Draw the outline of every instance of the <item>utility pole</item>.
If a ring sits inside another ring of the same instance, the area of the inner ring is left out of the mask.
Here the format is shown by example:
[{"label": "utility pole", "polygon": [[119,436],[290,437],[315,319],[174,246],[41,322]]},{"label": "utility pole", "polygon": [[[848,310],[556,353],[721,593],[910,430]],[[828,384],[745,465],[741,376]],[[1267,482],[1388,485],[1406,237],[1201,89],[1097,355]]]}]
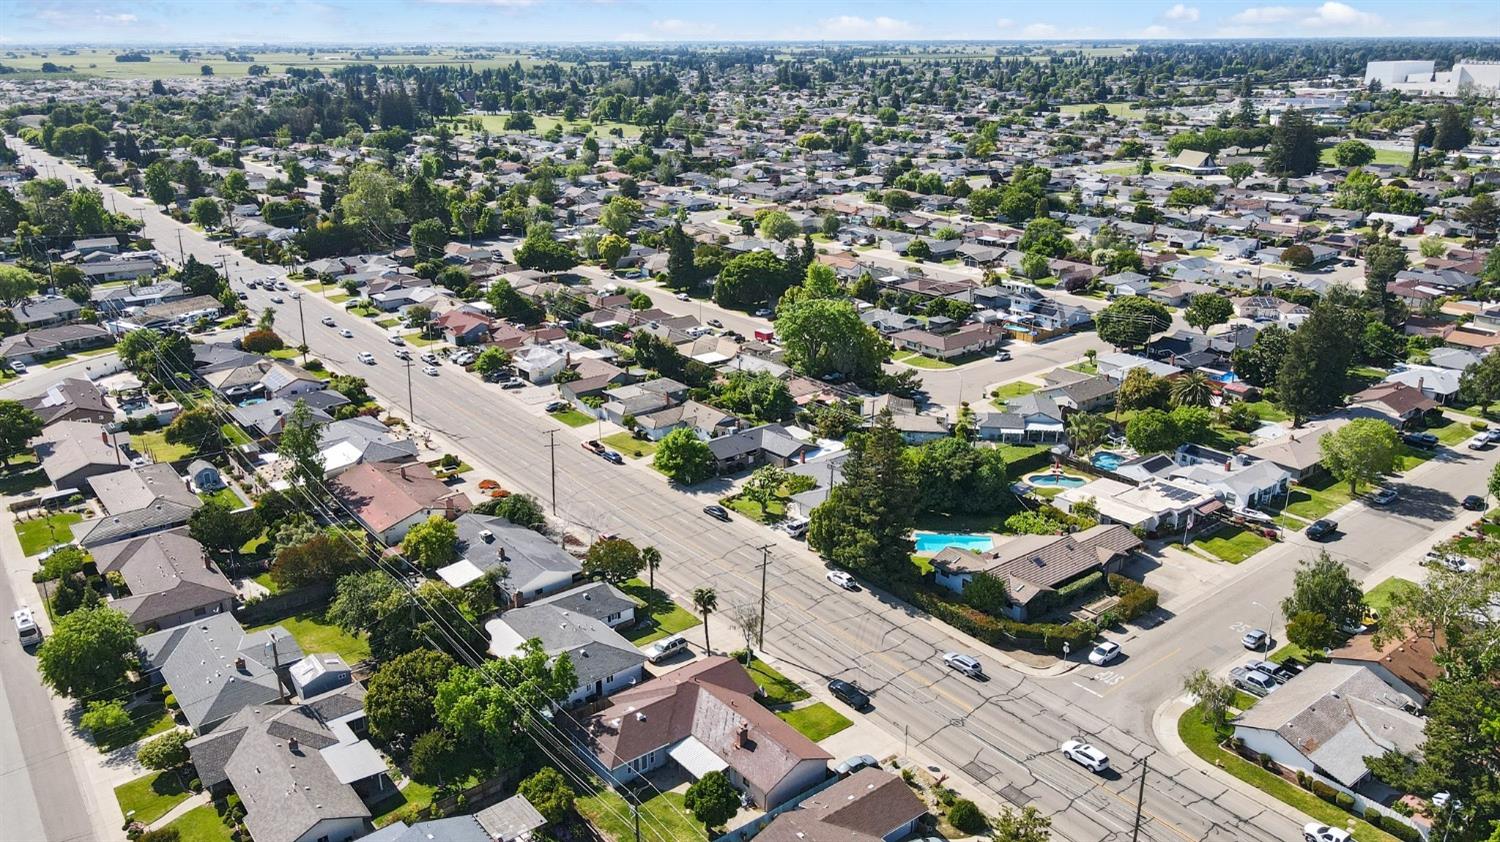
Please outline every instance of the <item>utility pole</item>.
[{"label": "utility pole", "polygon": [[1141,774],[1137,805],[1132,836],[1132,842],[1136,842],[1139,838],[1139,834],[1143,809],[1143,803],[1146,779],[1149,768],[1149,756],[1142,758],[1141,765]]},{"label": "utility pole", "polygon": [[[409,413],[411,417],[411,422],[415,430],[417,422],[417,418],[415,414],[411,371],[412,367],[412,363],[409,358],[404,361],[406,370],[408,393]],[[304,329],[304,340],[305,338],[305,327]]]},{"label": "utility pole", "polygon": [[555,517],[557,513],[556,468],[555,454],[557,445],[555,439],[556,429],[550,429],[543,432],[549,437],[549,443],[545,446],[550,450],[551,466],[551,491],[552,513]]},{"label": "utility pole", "polygon": [[185,253],[182,241],[182,233],[179,227],[176,233],[179,247],[179,266],[185,264]]},{"label": "utility pole", "polygon": [[[306,341],[305,322],[303,311],[302,293],[294,293],[298,305],[299,315],[299,322],[301,333],[301,342],[302,362],[305,367],[307,360],[308,345]],[[411,390],[410,381],[410,368],[411,364],[409,360],[407,361],[408,377],[409,403]],[[413,421],[415,424],[415,418],[413,415]]]},{"label": "utility pole", "polygon": [[763,651],[764,630],[766,619],[767,587],[767,573],[770,561],[769,556],[769,551],[772,545],[766,544],[758,548],[762,553],[763,559],[760,566],[761,574],[760,617],[757,627],[757,634],[756,649]]},{"label": "utility pole", "polygon": [[634,830],[635,842],[641,842],[639,810],[639,797],[637,796],[634,803],[630,806],[634,822]]}]

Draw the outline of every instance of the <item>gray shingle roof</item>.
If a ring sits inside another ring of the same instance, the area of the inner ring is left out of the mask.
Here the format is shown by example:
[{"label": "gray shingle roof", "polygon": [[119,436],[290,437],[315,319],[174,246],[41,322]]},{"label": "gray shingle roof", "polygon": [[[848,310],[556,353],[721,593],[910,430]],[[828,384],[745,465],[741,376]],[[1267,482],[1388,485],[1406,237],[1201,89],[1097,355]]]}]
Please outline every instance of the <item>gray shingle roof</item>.
[{"label": "gray shingle roof", "polygon": [[[157,670],[172,690],[190,725],[197,731],[206,731],[243,708],[272,701],[280,696],[279,684],[273,673],[274,656],[279,653],[279,662],[288,665],[304,656],[295,639],[280,626],[246,635],[237,621],[227,614],[219,614],[139,638],[145,670]],[[273,633],[276,637],[276,653],[268,645]],[[235,661],[242,656],[245,662],[242,669]]]}]

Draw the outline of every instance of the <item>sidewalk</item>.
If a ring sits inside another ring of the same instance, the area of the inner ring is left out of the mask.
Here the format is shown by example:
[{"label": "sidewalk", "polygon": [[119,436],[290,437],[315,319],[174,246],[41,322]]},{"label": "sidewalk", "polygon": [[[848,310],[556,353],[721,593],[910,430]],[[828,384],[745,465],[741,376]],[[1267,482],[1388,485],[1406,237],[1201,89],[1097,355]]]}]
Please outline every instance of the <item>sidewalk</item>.
[{"label": "sidewalk", "polygon": [[211,803],[209,792],[205,790],[191,796],[175,806],[164,815],[148,825],[148,830],[156,830],[165,826],[191,810]]}]

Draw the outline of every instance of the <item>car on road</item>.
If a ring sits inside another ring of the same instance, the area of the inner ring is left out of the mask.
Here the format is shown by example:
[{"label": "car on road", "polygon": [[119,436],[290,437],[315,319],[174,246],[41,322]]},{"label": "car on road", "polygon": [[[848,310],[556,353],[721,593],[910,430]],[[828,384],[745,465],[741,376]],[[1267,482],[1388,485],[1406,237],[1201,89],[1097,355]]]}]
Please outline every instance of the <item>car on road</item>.
[{"label": "car on road", "polygon": [[245,285],[247,289],[258,289],[258,283],[254,279],[245,281]]},{"label": "car on road", "polygon": [[388,343],[398,346],[403,346],[406,344],[404,339],[400,336],[396,335],[392,335],[387,338]]},{"label": "car on road", "polygon": [[564,411],[570,406],[566,401],[559,400],[555,400],[545,404],[544,411],[550,413],[554,413]]},{"label": "car on road", "polygon": [[728,522],[731,520],[729,513],[721,506],[714,504],[706,505],[702,510],[704,513],[721,521]]},{"label": "car on road", "polygon": [[247,292],[243,291],[237,292],[237,299],[242,300],[248,300],[249,297]]},{"label": "car on road", "polygon": [[1486,449],[1492,442],[1489,436],[1485,432],[1471,437],[1465,444],[1466,449],[1473,451],[1478,451]]},{"label": "car on road", "polygon": [[271,295],[269,300],[273,303],[278,304],[284,303],[284,299],[281,295]]},{"label": "car on road", "polygon": [[420,358],[422,362],[432,365],[438,365],[441,361],[439,357],[431,352],[427,352],[422,354]]},{"label": "car on road", "polygon": [[1259,670],[1246,667],[1234,667],[1230,672],[1230,680],[1232,685],[1237,688],[1259,697],[1264,697],[1275,691],[1280,684],[1273,677]]},{"label": "car on road", "polygon": [[1325,539],[1337,532],[1338,526],[1335,521],[1328,519],[1320,519],[1315,521],[1307,527],[1304,534],[1309,540],[1320,541]]},{"label": "car on road", "polygon": [[1010,361],[1012,357],[1009,351],[1003,350],[999,350],[994,353],[993,360],[999,362]]},{"label": "car on road", "polygon": [[587,440],[581,443],[581,447],[587,451],[597,454],[602,454],[606,448],[597,440]]},{"label": "car on road", "polygon": [[1477,495],[1468,495],[1460,502],[1463,508],[1470,511],[1483,511],[1485,508],[1485,499]]},{"label": "car on road", "polygon": [[1102,751],[1088,743],[1074,739],[1065,741],[1060,747],[1061,753],[1070,760],[1097,774],[1108,770],[1110,766],[1108,756]]},{"label": "car on road", "polygon": [[845,571],[839,570],[831,570],[826,575],[826,580],[847,591],[852,591],[857,589],[858,585],[852,576]]},{"label": "car on road", "polygon": [[721,321],[715,318],[712,318],[707,321],[707,325],[714,328],[722,329],[725,325]]},{"label": "car on road", "polygon": [[1105,641],[1095,646],[1088,656],[1088,661],[1093,665],[1103,666],[1108,664],[1120,656],[1122,650],[1119,644],[1112,641]]},{"label": "car on road", "polygon": [[1354,838],[1348,831],[1315,822],[1304,824],[1302,837],[1305,842],[1350,842]]},{"label": "car on road", "polygon": [[675,654],[688,648],[688,640],[681,635],[673,635],[651,643],[641,651],[650,663],[656,664]]},{"label": "car on road", "polygon": [[41,643],[43,636],[41,629],[35,622],[34,614],[28,606],[22,606],[13,613],[13,621],[17,630],[18,640],[23,648],[28,648]]},{"label": "car on road", "polygon": [[1256,628],[1248,631],[1242,636],[1242,644],[1244,648],[1253,651],[1257,651],[1268,650],[1271,643],[1271,636],[1264,630]]},{"label": "car on road", "polygon": [[367,352],[361,352],[357,355],[357,359],[362,363],[369,365],[375,365],[376,361],[373,353]]},{"label": "car on road", "polygon": [[676,299],[680,301],[690,301],[690,296],[685,292],[680,292],[675,295]]},{"label": "car on road", "polygon": [[401,348],[394,351],[393,356],[398,359],[410,362],[411,358],[410,352],[403,348]]},{"label": "car on road", "polygon": [[862,769],[869,767],[878,767],[879,763],[876,758],[868,754],[851,756],[837,765],[834,770],[839,777],[846,777]]},{"label": "car on road", "polygon": [[512,379],[501,384],[500,388],[504,390],[515,390],[523,388],[526,384],[525,381],[518,379]]},{"label": "car on road", "polygon": [[982,678],[984,674],[981,663],[975,658],[964,653],[948,652],[941,657],[946,666],[972,678]]},{"label": "car on road", "polygon": [[437,366],[431,365],[423,366],[423,373],[429,376],[438,376],[440,372]]},{"label": "car on road", "polygon": [[841,679],[833,679],[828,682],[828,689],[833,696],[855,710],[862,710],[869,706],[870,702],[869,696],[855,684]]},{"label": "car on road", "polygon": [[320,319],[321,324],[330,327],[336,326],[336,323],[333,317],[329,316],[325,316]]},{"label": "car on road", "polygon": [[352,331],[346,328],[344,328],[339,330],[339,335],[343,338],[353,338],[354,335]]},{"label": "car on road", "polygon": [[1399,496],[1398,492],[1393,488],[1387,487],[1376,489],[1370,496],[1369,501],[1372,505],[1381,506],[1386,506],[1396,501]]},{"label": "car on road", "polygon": [[1428,432],[1410,432],[1402,435],[1402,440],[1407,444],[1411,446],[1426,449],[1431,449],[1437,447],[1439,441],[1437,436]]},{"label": "car on road", "polygon": [[605,460],[617,465],[624,465],[624,460],[621,454],[612,450],[606,450],[600,454]]},{"label": "car on road", "polygon": [[773,315],[773,310],[766,308],[760,308],[754,311],[753,315],[757,317],[765,318]]}]

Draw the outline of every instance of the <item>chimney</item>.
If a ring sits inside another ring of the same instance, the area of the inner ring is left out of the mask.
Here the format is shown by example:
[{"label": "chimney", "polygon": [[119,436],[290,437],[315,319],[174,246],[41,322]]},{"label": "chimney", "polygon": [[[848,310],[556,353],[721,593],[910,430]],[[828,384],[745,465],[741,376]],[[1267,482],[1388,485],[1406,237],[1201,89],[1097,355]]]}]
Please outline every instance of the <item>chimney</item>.
[{"label": "chimney", "polygon": [[246,669],[246,662],[243,656],[237,656],[234,662],[236,670],[243,671]]},{"label": "chimney", "polygon": [[100,438],[101,436],[101,443],[107,444],[109,443],[107,431],[101,426]]},{"label": "chimney", "polygon": [[289,752],[296,753],[299,749],[299,741],[294,737],[289,737],[287,745]]},{"label": "chimney", "polygon": [[1227,472],[1231,471],[1233,462],[1232,458],[1226,458],[1224,465],[1224,470]]},{"label": "chimney", "polygon": [[748,724],[742,724],[736,732],[736,746],[739,748],[747,748],[749,744],[749,728]]},{"label": "chimney", "polygon": [[399,471],[400,475],[403,480],[407,479],[406,465],[404,463],[399,466]]}]

